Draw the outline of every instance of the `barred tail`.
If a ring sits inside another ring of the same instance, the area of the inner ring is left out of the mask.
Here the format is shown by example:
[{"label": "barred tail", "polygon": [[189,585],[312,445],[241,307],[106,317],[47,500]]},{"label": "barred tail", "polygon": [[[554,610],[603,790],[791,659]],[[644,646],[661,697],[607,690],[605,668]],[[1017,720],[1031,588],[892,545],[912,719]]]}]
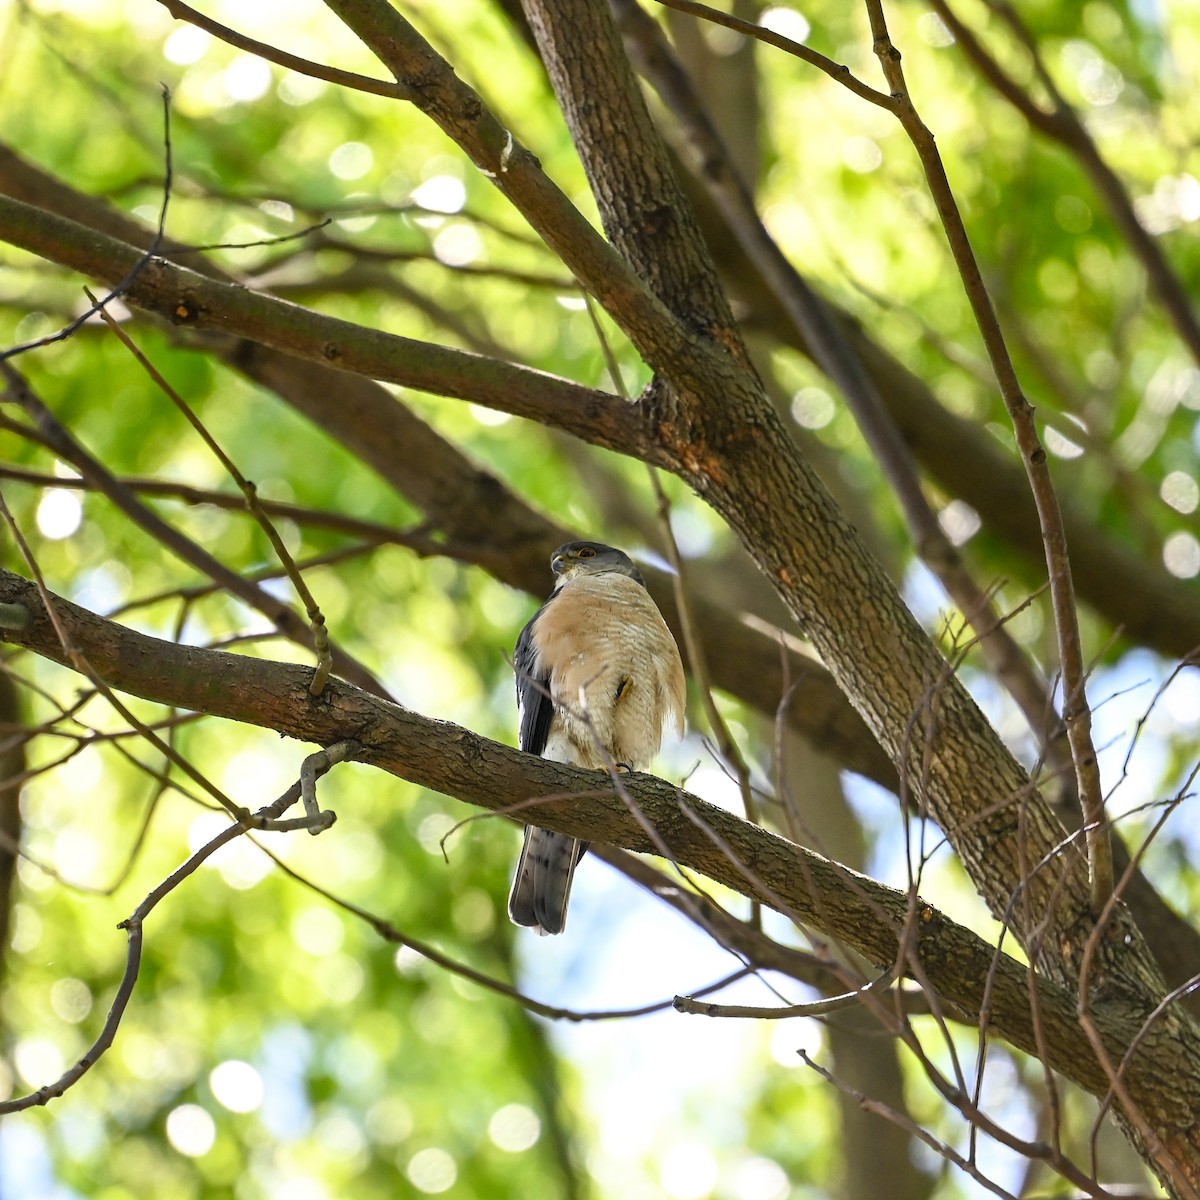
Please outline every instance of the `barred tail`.
[{"label": "barred tail", "polygon": [[514,924],[531,927],[540,935],[561,933],[565,926],[566,913],[575,866],[588,846],[579,839],[527,825],[522,851],[517,866],[509,901],[509,915]]}]

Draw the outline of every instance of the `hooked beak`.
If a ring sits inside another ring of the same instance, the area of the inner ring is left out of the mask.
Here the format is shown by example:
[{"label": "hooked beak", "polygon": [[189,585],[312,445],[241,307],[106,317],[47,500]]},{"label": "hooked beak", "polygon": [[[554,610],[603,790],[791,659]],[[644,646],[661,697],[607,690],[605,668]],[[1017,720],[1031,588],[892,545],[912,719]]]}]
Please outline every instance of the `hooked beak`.
[{"label": "hooked beak", "polygon": [[555,554],[551,560],[551,567],[552,573],[556,576],[561,576],[568,568],[569,564],[566,556],[559,554]]}]

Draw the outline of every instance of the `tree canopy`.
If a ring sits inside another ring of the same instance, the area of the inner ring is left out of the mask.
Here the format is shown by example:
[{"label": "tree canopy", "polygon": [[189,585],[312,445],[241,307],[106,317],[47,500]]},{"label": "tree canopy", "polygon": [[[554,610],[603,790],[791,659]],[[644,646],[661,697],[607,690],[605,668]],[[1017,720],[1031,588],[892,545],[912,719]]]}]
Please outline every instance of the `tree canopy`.
[{"label": "tree canopy", "polygon": [[[1200,760],[1200,321],[1199,13],[1184,3],[939,0],[808,6],[581,0],[256,5],[15,1],[0,9],[0,909],[3,932],[0,1197],[534,1196],[773,1200],[789,1197],[1200,1196],[1197,843],[1189,817]],[[689,676],[689,733],[646,774],[585,772],[516,751],[512,643],[550,584],[549,553],[573,537],[611,542],[634,556],[680,644]],[[525,820],[589,840],[564,936],[539,940],[509,926],[503,903]]]}]

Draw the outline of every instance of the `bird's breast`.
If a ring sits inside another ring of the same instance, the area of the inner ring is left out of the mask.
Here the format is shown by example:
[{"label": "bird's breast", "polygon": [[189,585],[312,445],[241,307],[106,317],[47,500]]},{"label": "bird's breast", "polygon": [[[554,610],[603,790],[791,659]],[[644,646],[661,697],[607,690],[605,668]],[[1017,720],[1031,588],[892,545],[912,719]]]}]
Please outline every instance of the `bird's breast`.
[{"label": "bird's breast", "polygon": [[639,769],[647,766],[659,748],[665,723],[681,723],[683,704],[683,673],[676,644],[646,589],[626,576],[577,577],[563,585],[537,621],[534,634],[539,662],[547,674],[556,712],[553,740],[577,744],[572,761],[587,757],[586,750],[598,740],[615,760]]}]

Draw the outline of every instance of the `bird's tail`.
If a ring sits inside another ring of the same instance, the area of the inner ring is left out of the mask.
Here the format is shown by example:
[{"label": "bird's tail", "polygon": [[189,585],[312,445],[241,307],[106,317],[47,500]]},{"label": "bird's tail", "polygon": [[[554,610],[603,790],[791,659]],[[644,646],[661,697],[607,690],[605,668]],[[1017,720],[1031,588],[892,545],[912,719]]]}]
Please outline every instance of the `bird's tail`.
[{"label": "bird's tail", "polygon": [[522,852],[518,861],[509,901],[509,915],[514,924],[531,927],[540,935],[561,933],[565,926],[566,913],[575,867],[588,845],[575,838],[527,825]]}]

